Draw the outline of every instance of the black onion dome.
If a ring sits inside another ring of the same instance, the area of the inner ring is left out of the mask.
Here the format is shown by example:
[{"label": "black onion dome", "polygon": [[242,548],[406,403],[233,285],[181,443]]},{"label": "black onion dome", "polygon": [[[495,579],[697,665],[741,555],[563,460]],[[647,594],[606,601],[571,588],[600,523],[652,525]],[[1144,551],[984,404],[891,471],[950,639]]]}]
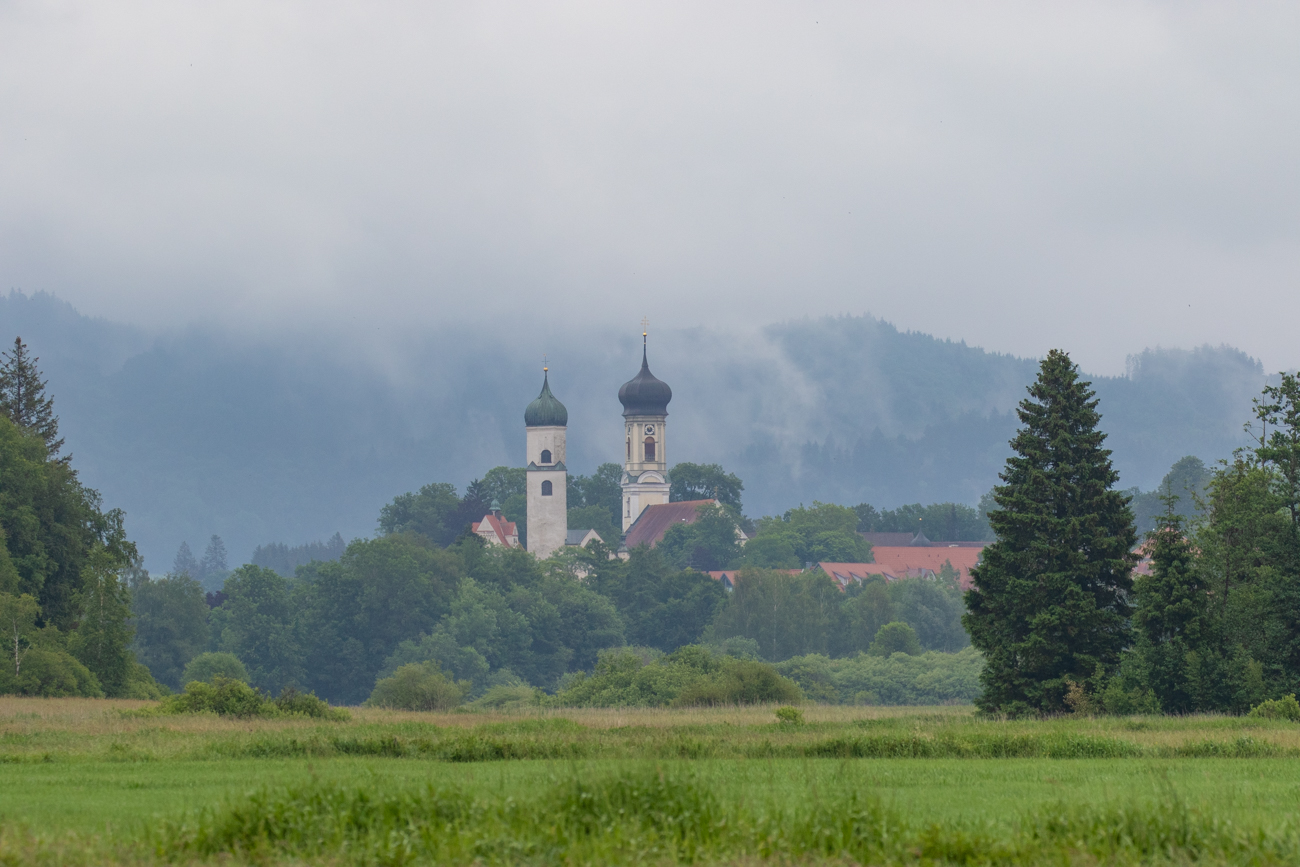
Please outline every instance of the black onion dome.
[{"label": "black onion dome", "polygon": [[538,397],[528,405],[525,411],[525,423],[527,427],[557,426],[562,427],[567,426],[567,409],[551,392],[549,388],[548,374],[544,373],[544,384]]},{"label": "black onion dome", "polygon": [[672,397],[672,391],[668,385],[654,376],[649,369],[644,345],[642,368],[637,375],[620,388],[618,397],[624,408],[623,416],[654,416],[667,414],[667,405]]}]

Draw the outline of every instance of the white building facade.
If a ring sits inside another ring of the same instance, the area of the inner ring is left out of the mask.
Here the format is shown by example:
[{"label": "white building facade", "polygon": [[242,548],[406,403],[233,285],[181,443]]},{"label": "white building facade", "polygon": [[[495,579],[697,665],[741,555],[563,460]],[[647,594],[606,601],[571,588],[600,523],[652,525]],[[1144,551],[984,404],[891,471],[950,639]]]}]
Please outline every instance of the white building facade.
[{"label": "white building facade", "polygon": [[526,468],[527,550],[539,559],[544,559],[565,545],[568,531],[567,520],[567,470],[565,464],[565,445],[567,425],[567,409],[550,391],[548,370],[544,367],[544,383],[540,394],[525,410],[526,437]]}]

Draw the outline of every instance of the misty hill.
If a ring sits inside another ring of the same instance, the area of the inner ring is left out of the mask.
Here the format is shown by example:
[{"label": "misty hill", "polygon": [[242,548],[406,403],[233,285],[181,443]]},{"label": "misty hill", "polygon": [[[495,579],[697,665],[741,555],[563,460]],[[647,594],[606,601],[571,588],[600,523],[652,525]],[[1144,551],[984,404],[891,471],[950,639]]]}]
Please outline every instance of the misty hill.
[{"label": "misty hill", "polygon": [[[200,545],[214,533],[224,537],[233,563],[247,561],[259,544],[296,545],[372,534],[381,505],[432,480],[464,485],[496,465],[520,463],[523,449],[522,411],[540,388],[540,355],[550,353],[554,391],[569,408],[569,468],[582,474],[621,456],[623,435],[616,389],[639,368],[640,335],[580,330],[538,338],[506,325],[496,334],[449,326],[382,352],[353,335],[278,336],[261,340],[199,328],[159,335],[85,315],[48,295],[0,297],[0,340],[20,334],[41,360],[68,445],[83,479],[128,513],[128,528],[153,570],[167,569],[181,540]],[[745,512],[761,516],[815,500],[882,506],[950,500],[974,504],[995,482],[1016,424],[1013,409],[1036,372],[1036,362],[899,330],[869,316],[784,322],[750,334],[691,329],[651,334],[650,365],[674,390],[667,447],[670,461],[718,461],[745,479]],[[1211,463],[1242,443],[1241,427],[1265,378],[1259,363],[1235,349],[1209,347],[1193,350],[1148,350],[1132,357],[1126,376],[1093,379],[1123,485],[1152,489],[1178,458],[1191,453]]]}]

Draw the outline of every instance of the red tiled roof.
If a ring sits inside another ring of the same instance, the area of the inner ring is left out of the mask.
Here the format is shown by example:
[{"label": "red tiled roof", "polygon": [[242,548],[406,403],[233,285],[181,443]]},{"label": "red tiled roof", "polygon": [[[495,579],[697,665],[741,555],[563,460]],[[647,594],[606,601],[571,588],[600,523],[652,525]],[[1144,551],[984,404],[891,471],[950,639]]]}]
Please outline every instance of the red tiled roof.
[{"label": "red tiled roof", "polygon": [[697,510],[700,505],[716,503],[714,499],[683,501],[652,505],[645,508],[626,533],[624,543],[629,550],[641,545],[655,546],[670,526],[680,523],[693,524],[698,517]]},{"label": "red tiled roof", "polygon": [[869,564],[881,568],[881,573],[894,578],[919,577],[930,574],[937,574],[948,561],[957,572],[962,589],[969,589],[973,586],[969,572],[979,561],[983,547],[963,546],[941,547],[905,547],[879,546],[872,549],[874,564]]},{"label": "red tiled roof", "polygon": [[517,543],[517,530],[516,523],[502,520],[493,514],[489,513],[482,520],[472,526],[473,532],[479,533],[480,527],[486,522],[491,530],[496,536],[500,544],[507,547],[511,546],[511,537],[515,538]]}]

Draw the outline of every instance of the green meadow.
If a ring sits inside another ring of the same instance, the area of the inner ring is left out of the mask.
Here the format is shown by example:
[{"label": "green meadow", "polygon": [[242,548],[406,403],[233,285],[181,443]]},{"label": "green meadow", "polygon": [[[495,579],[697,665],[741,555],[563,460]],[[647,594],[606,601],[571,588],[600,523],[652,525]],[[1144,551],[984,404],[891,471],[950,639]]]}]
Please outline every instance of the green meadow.
[{"label": "green meadow", "polygon": [[143,701],[4,698],[0,708],[0,863],[303,863],[386,864],[1079,863],[1300,863],[1300,724],[1232,717],[1147,717],[1006,721],[976,718],[968,708],[802,708],[803,722],[780,722],[771,707],[670,710],[599,709],[430,714],[354,709],[348,722],[155,715]]}]

